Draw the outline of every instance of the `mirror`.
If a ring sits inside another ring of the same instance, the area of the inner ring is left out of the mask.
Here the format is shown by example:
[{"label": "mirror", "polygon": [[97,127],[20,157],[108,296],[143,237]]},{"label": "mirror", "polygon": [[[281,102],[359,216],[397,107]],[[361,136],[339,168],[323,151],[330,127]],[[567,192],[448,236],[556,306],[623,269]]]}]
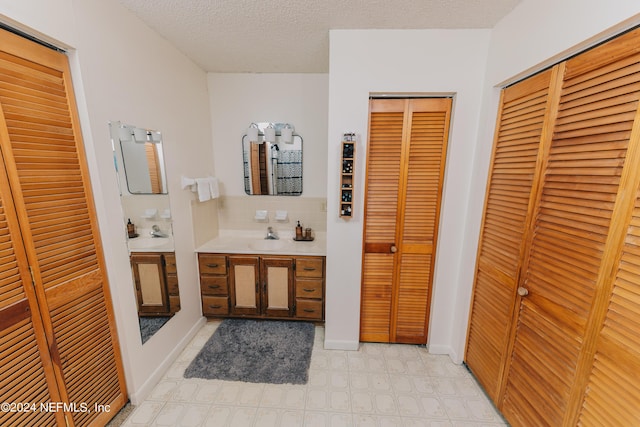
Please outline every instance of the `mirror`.
[{"label": "mirror", "polygon": [[287,128],[288,124],[276,123],[258,123],[254,125],[258,128],[257,137],[245,134],[242,139],[244,179],[245,193],[249,195],[263,195],[298,196],[302,194],[302,137],[292,132],[291,128]]},{"label": "mirror", "polygon": [[140,128],[115,121],[109,123],[114,161],[119,183],[123,230],[126,236],[138,313],[140,331],[143,344],[169,320],[180,308],[180,301],[175,257],[169,194],[168,195],[161,132]]},{"label": "mirror", "polygon": [[119,146],[121,151],[123,168],[128,192],[132,194],[167,194],[166,174],[164,164],[164,157],[160,132],[135,127],[127,125],[120,125],[118,132]]}]

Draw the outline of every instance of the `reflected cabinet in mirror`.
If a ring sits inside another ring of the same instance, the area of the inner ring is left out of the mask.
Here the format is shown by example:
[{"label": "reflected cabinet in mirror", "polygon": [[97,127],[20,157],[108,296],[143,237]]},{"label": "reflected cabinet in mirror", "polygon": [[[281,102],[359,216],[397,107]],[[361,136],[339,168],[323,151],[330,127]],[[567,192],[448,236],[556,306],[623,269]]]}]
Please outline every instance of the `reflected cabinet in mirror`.
[{"label": "reflected cabinet in mirror", "polygon": [[292,128],[288,124],[278,123],[254,123],[242,137],[244,184],[246,194],[257,195],[298,196],[302,194],[303,181],[302,176],[302,149],[303,141],[301,136],[293,132]]},{"label": "reflected cabinet in mirror", "polygon": [[124,232],[126,236],[142,341],[144,343],[172,317],[180,308],[177,269],[175,259],[172,221],[163,152],[162,133],[112,121],[109,126],[113,149],[114,163],[117,171],[120,189],[120,198]]}]

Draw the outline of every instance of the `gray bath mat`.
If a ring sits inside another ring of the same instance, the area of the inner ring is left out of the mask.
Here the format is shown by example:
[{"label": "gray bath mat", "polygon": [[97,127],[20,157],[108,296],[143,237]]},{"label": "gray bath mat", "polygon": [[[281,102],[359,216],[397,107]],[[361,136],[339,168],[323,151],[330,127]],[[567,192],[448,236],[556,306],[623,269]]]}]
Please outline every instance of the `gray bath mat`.
[{"label": "gray bath mat", "polygon": [[185,371],[184,378],[216,379],[257,383],[290,384],[306,384],[314,339],[315,328],[313,324],[308,322],[231,319],[225,319]]}]

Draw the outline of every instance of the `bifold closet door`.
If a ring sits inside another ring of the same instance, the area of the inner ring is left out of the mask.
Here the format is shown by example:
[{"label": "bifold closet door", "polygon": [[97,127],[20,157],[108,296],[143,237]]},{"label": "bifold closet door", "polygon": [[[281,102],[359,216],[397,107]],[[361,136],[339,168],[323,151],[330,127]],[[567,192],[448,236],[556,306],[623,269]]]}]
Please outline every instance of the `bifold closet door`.
[{"label": "bifold closet door", "polygon": [[26,255],[51,356],[61,401],[79,405],[110,407],[110,411],[78,411],[65,413],[69,425],[103,424],[126,402],[126,391],[108,285],[77,113],[68,62],[66,55],[3,31],[0,47],[0,106],[2,113],[0,124],[0,145]]},{"label": "bifold closet door", "polygon": [[502,93],[486,196],[484,216],[475,273],[475,290],[473,295],[465,361],[493,401],[497,403],[500,390],[503,368],[507,361],[512,319],[518,299],[517,289],[525,246],[525,241],[535,199],[532,189],[540,174],[542,139],[548,126],[553,104],[557,104],[555,93],[550,93],[550,83],[556,79],[559,67],[556,67],[505,89]]},{"label": "bifold closet door", "polygon": [[365,213],[361,310],[361,341],[426,343],[441,197],[452,99],[448,98],[425,98],[421,99],[375,99],[370,101],[370,120],[365,198]]},{"label": "bifold closet door", "polygon": [[609,276],[619,252],[616,241],[621,235],[621,225],[626,222],[624,205],[632,199],[638,189],[630,185],[632,176],[638,168],[636,152],[639,132],[638,107],[640,96],[640,39],[637,32],[627,34],[566,61],[557,115],[540,189],[539,201],[533,221],[531,246],[525,262],[520,286],[529,293],[520,303],[512,352],[506,380],[502,411],[512,425],[573,425],[575,414],[573,399],[580,395],[578,379],[586,367],[585,339],[591,332],[590,318],[599,314],[595,296],[611,281]]},{"label": "bifold closet door", "polygon": [[[21,240],[19,228],[3,163],[0,168],[0,402],[16,405],[12,408],[4,408],[0,413],[0,425],[7,426],[41,425],[45,426],[64,425],[63,413],[40,411],[39,402],[61,401],[57,386],[49,352],[29,270]],[[18,406],[26,402],[38,402],[37,410],[31,411],[31,406],[22,411]]]},{"label": "bifold closet door", "polygon": [[[512,426],[549,425],[634,425],[640,422],[637,406],[640,396],[640,387],[629,375],[640,367],[640,341],[636,338],[640,303],[636,276],[640,276],[640,254],[636,253],[638,208],[634,204],[640,181],[640,30],[635,30],[592,49],[556,66],[549,75],[548,106],[543,114],[542,103],[537,111],[544,116],[529,198],[522,196],[520,206],[515,202],[528,185],[519,189],[510,184],[497,192],[496,172],[505,167],[503,138],[510,91],[542,80],[543,73],[504,90],[479,251],[467,347],[465,360]],[[514,224],[525,227],[515,234],[511,233]],[[534,165],[531,151],[529,166]],[[524,162],[527,156],[517,155]]]}]

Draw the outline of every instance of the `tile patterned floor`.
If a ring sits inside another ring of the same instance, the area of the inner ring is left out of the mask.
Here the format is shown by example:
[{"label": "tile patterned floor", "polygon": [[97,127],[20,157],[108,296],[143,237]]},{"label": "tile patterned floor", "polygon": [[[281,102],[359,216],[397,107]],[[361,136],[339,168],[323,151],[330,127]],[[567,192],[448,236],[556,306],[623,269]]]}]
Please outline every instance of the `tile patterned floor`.
[{"label": "tile patterned floor", "polygon": [[506,426],[504,422],[475,381],[463,366],[453,364],[447,356],[429,354],[424,347],[408,345],[362,344],[359,351],[323,350],[324,328],[317,327],[307,385],[276,385],[182,378],[183,372],[218,326],[220,322],[210,320],[198,333],[145,401],[136,407],[123,425],[128,426],[194,426],[265,427],[270,426],[339,427],[482,426]]}]

